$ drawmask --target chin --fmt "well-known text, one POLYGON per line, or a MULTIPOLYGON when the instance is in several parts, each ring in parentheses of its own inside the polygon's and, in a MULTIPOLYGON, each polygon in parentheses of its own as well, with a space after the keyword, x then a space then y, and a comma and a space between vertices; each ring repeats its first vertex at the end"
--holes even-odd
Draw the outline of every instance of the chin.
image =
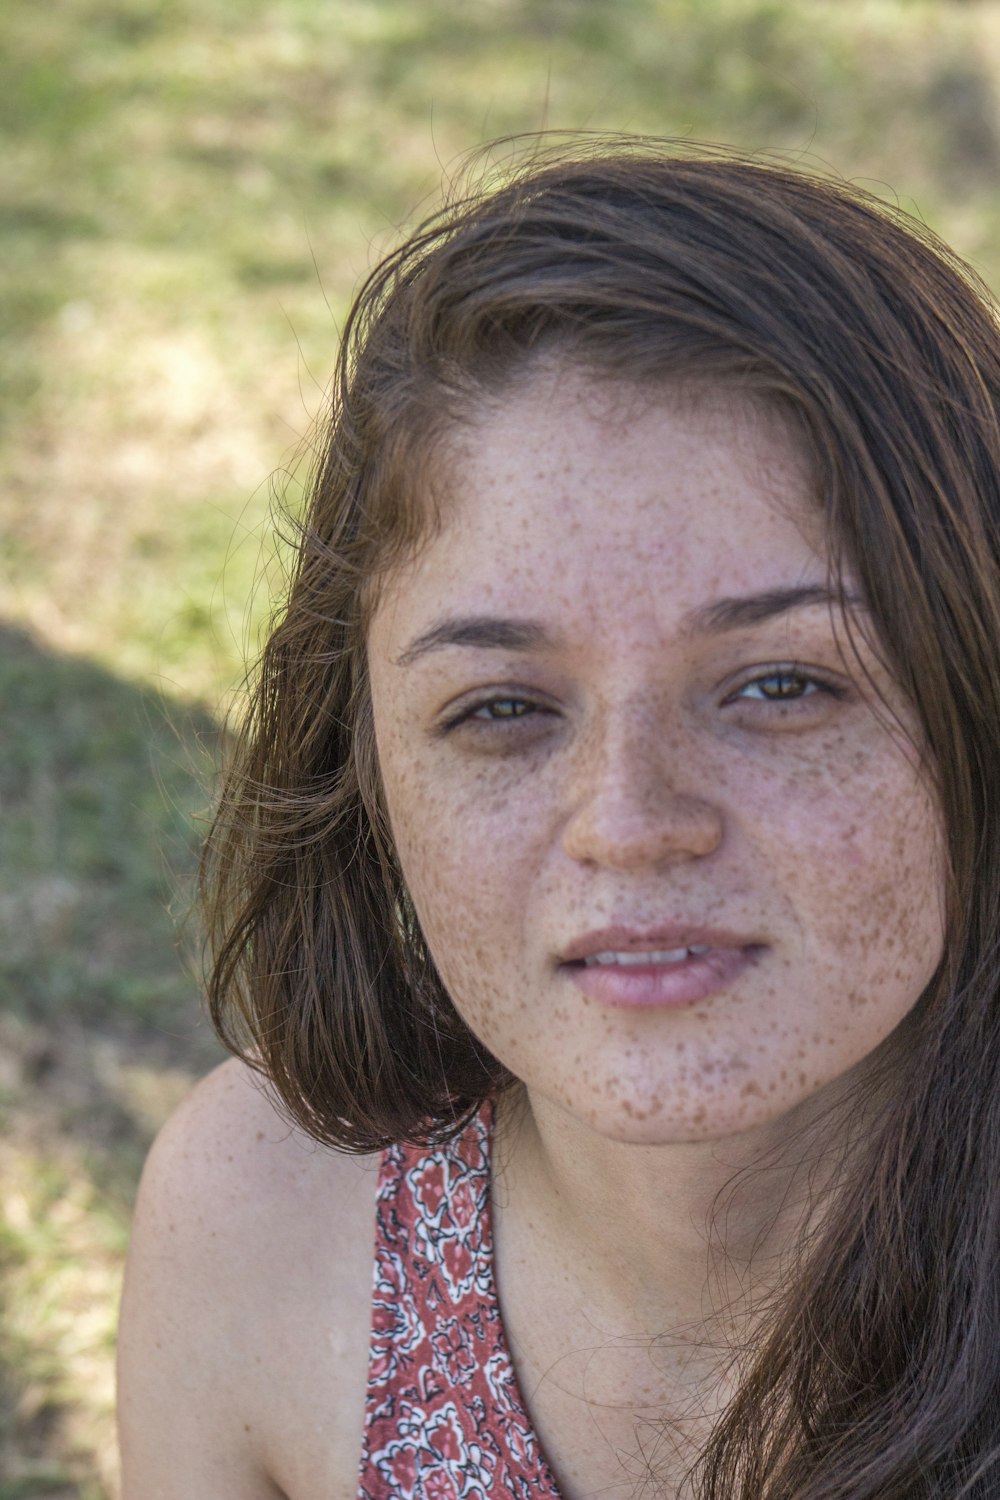
POLYGON ((607 1140, 627 1144, 651 1146, 679 1144, 710 1139, 720 1132, 712 1128, 712 1123, 709 1119, 699 1122, 677 1117, 655 1105, 645 1106, 630 1100, 616 1103, 609 1102, 604 1108, 572 1111, 596 1134, 607 1140))
POLYGON ((783 1107, 775 1108, 770 1100, 759 1097, 752 1100, 742 1099, 736 1102, 707 1101, 703 1104, 691 1103, 690 1109, 682 1111, 665 1109, 659 1101, 644 1103, 633 1100, 610 1100, 601 1108, 569 1109, 586 1125, 602 1138, 624 1144, 658 1146, 704 1143, 731 1138, 767 1125, 787 1112, 783 1107), (757 1108, 747 1108, 748 1102, 757 1108))
POLYGON ((607 1140, 626 1145, 653 1147, 693 1144, 712 1139, 714 1133, 703 1134, 695 1127, 677 1123, 671 1124, 651 1120, 644 1122, 618 1119, 594 1126, 598 1133, 607 1140))

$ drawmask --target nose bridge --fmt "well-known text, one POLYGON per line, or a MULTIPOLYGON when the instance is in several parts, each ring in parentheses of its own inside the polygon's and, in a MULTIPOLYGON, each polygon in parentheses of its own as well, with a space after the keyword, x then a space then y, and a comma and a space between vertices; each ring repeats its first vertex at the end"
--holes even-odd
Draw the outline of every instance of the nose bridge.
POLYGON ((581 744, 563 845, 572 858, 621 865, 653 863, 670 858, 690 858, 710 853, 722 837, 722 810, 711 800, 710 789, 701 784, 701 766, 697 748, 680 712, 642 695, 614 706, 606 704, 594 717, 581 744))
POLYGON ((590 761, 589 774, 595 794, 616 796, 637 806, 648 804, 650 811, 668 784, 676 785, 683 777, 683 733, 678 714, 668 712, 664 706, 645 695, 633 698, 615 707, 610 705, 598 715, 585 756, 590 761))

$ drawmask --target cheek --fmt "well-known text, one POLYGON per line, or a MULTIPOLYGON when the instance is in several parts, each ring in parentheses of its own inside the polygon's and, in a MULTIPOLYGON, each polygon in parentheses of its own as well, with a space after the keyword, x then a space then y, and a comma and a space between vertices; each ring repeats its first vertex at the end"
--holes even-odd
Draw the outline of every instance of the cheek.
POLYGON ((540 1054, 553 1045, 554 1035, 568 1036, 569 1017, 558 1004, 537 1005, 538 980, 530 964, 525 938, 533 889, 526 848, 509 824, 499 845, 479 842, 466 822, 459 834, 453 811, 453 837, 443 839, 433 827, 411 828, 412 837, 400 855, 410 894, 429 952, 455 1008, 482 1043, 519 1076, 529 1075, 540 1054))
POLYGON ((500 787, 494 771, 489 765, 458 782, 453 778, 437 778, 432 768, 401 764, 395 756, 383 758, 383 780, 391 827, 402 871, 431 954, 449 991, 475 1002, 486 994, 494 1006, 504 989, 517 988, 517 969, 529 892, 544 854, 543 822, 532 809, 500 787))
POLYGON ((782 882, 791 895, 812 960, 838 975, 846 996, 857 1006, 883 1003, 887 1011, 905 1012, 928 983, 941 957, 944 938, 944 845, 939 811, 922 778, 896 752, 857 760, 854 765, 833 759, 829 764, 840 767, 840 775, 818 779, 789 798, 788 837, 782 882))

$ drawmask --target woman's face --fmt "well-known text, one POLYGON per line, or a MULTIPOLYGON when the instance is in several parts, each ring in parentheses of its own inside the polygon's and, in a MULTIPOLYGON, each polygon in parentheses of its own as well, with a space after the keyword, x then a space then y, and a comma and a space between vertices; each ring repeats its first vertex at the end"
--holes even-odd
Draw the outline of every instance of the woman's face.
MULTIPOLYGON (((455 437, 442 468, 447 494, 440 534, 388 580, 370 628, 370 666, 379 759, 397 852, 431 953, 458 1010, 482 1042, 530 1089, 610 1138, 650 1143, 715 1138, 763 1125, 842 1078, 885 1040, 922 994, 942 955, 943 844, 939 814, 916 756, 875 697, 827 594, 827 557, 802 442, 779 414, 735 393, 667 385, 652 393, 563 371, 537 374, 455 437)), ((858 639, 864 668, 907 727, 914 718, 872 651, 858 639)))

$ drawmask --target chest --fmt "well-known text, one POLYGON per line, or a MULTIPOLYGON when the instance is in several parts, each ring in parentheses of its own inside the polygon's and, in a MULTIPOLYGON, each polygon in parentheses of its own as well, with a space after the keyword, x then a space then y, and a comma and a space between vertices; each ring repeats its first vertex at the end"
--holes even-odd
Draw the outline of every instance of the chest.
MULTIPOLYGON (((682 1411, 675 1398, 668 1418, 660 1401, 652 1398, 653 1375, 645 1382, 624 1379, 623 1366, 642 1364, 646 1356, 602 1339, 598 1329, 591 1344, 543 1367, 513 1330, 505 1331, 525 1410, 541 1450, 554 1475, 560 1500, 583 1500, 596 1492, 615 1500, 627 1500, 649 1492, 654 1477, 662 1500, 681 1500, 680 1479, 707 1433, 695 1399, 682 1411)), ((367 1328, 362 1347, 346 1348, 330 1337, 297 1338, 284 1348, 277 1342, 259 1371, 258 1414, 248 1422, 248 1441, 260 1445, 262 1461, 275 1486, 275 1500, 356 1500, 364 1440, 368 1349, 367 1328), (344 1382, 345 1364, 366 1368, 361 1381, 344 1382)), ((416 1439, 421 1446, 434 1434, 424 1430, 416 1439)))
POLYGON ((512 1315, 507 1332, 511 1356, 534 1431, 556 1479, 561 1500, 584 1500, 596 1493, 618 1500, 655 1494, 663 1500, 683 1500, 683 1478, 704 1447, 723 1405, 717 1387, 709 1389, 692 1378, 687 1382, 678 1374, 676 1351, 672 1357, 669 1375, 663 1370, 663 1351, 655 1341, 615 1337, 608 1329, 593 1325, 586 1336, 574 1339, 566 1327, 549 1339, 536 1327, 523 1336, 521 1321, 512 1315))
POLYGON ((589 1298, 586 1285, 560 1264, 555 1245, 546 1255, 533 1235, 519 1235, 510 1218, 501 1216, 497 1229, 497 1293, 508 1351, 531 1423, 556 1479, 562 1500, 583 1500, 597 1493, 620 1500, 653 1493, 665 1500, 681 1500, 686 1493, 684 1477, 697 1460, 735 1389, 715 1349, 706 1347, 702 1329, 688 1326, 657 1333, 641 1328, 628 1297, 616 1308, 589 1298))

